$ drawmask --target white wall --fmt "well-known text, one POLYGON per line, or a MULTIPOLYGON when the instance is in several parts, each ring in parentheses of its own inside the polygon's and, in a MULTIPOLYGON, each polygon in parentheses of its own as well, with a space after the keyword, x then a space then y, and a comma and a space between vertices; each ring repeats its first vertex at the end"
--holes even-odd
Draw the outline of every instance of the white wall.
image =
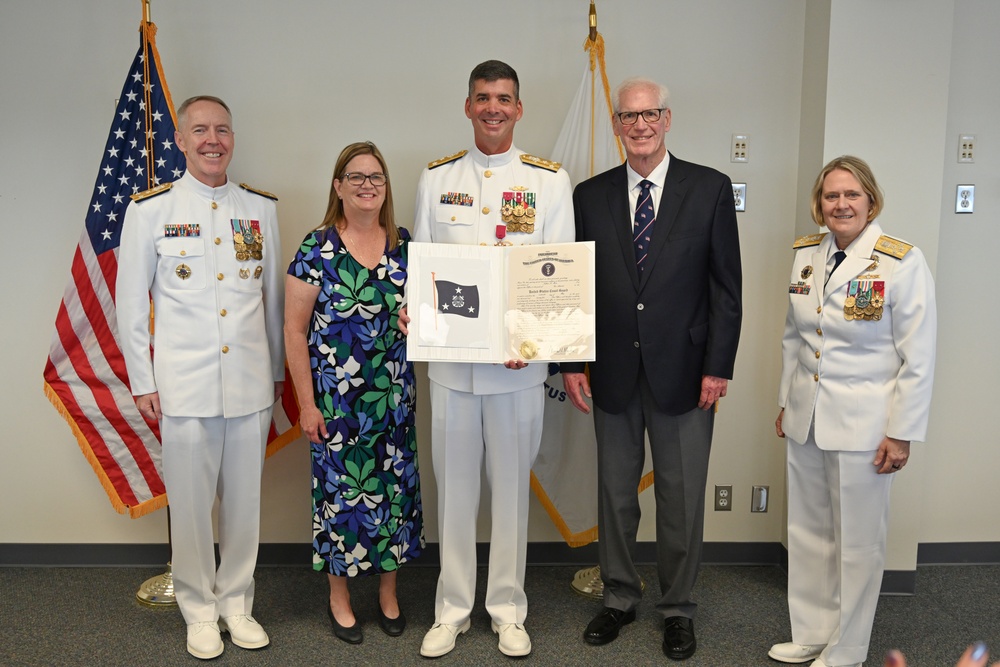
MULTIPOLYGON (((322 1, 177 0, 153 3, 160 54, 174 101, 202 92, 220 95, 234 108, 237 143, 232 175, 278 194, 285 257, 323 214, 333 162, 342 146, 357 139, 375 140, 389 161, 400 222, 408 227, 418 172, 427 161, 469 146, 472 131, 462 111, 468 71, 487 57, 504 59, 520 72, 525 114, 515 133, 518 146, 545 157, 551 149, 579 80, 588 4, 586 0, 507 0, 501 13, 456 0, 363 5, 322 1)), ((41 370, 118 93, 137 46, 140 2, 51 0, 44 3, 5 3, 0 10, 0 227, 10 251, 0 266, 4 384, 0 388, 0 422, 6 425, 0 474, 0 543, 153 543, 165 541, 165 512, 134 521, 116 515, 66 426, 41 393, 41 370)), ((743 251, 745 320, 736 376, 718 418, 709 484, 733 484, 737 510, 707 515, 706 540, 777 542, 783 533, 784 444, 773 436, 785 281, 801 192, 800 172, 815 173, 821 165, 800 165, 820 153, 815 145, 800 151, 800 128, 830 128, 830 112, 844 100, 855 75, 845 69, 842 84, 827 91, 826 119, 817 120, 813 81, 803 66, 813 44, 806 22, 807 4, 795 0, 605 1, 597 4, 612 84, 631 74, 649 75, 670 85, 674 117, 667 145, 677 156, 713 166, 748 184, 748 210, 739 216, 743 251), (751 135, 751 163, 735 166, 728 161, 730 134, 751 135), (748 513, 751 484, 771 485, 772 510, 759 516, 748 513)), ((897 181, 894 160, 876 164, 876 172, 886 183, 890 210, 902 210, 914 191, 933 191, 936 204, 918 215, 942 219, 938 275, 941 306, 941 363, 926 467, 949 472, 928 485, 919 517, 919 541, 995 541, 1000 529, 970 490, 969 479, 984 486, 996 449, 996 417, 985 417, 994 391, 979 351, 990 349, 974 332, 995 330, 998 316, 977 284, 958 272, 974 256, 977 273, 990 265, 983 242, 987 217, 996 215, 997 135, 986 115, 998 105, 993 64, 1000 59, 995 41, 1000 9, 988 0, 955 0, 975 38, 952 41, 951 21, 918 21, 921 34, 947 62, 931 68, 952 85, 946 102, 937 80, 930 95, 896 110, 889 98, 869 127, 860 121, 863 155, 873 132, 893 133, 896 114, 924 114, 928 105, 948 124, 916 137, 929 148, 908 153, 906 160, 919 160, 932 150, 926 172, 897 181), (954 222, 946 209, 955 178, 978 177, 977 214, 954 222), (973 168, 944 167, 959 131, 977 132, 982 158, 973 168), (968 527, 952 517, 969 511, 977 521, 968 527)), ((270 459, 265 468, 264 542, 309 541, 308 453, 297 443, 270 459)), ((429 541, 437 541, 424 383, 417 410, 429 541)), ((847 44, 830 48, 831 74, 850 58, 852 32, 838 22, 838 0, 833 2, 830 33, 847 44)), ((867 48, 871 67, 907 73, 911 65, 892 50, 867 48)), ((555 541, 560 538, 539 505, 532 508, 531 540, 555 541)), ((876 4, 879 21, 907 14, 901 0, 850 4, 855 15, 876 4)), ((646 493, 640 539, 652 540, 652 494, 646 493)), ((923 245, 935 245, 937 232, 892 230, 923 245)))

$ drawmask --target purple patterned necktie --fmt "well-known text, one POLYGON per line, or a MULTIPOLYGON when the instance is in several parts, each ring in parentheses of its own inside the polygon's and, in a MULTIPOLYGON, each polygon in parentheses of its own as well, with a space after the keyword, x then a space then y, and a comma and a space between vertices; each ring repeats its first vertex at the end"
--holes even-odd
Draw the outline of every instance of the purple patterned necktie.
POLYGON ((633 230, 633 239, 637 266, 640 273, 644 270, 645 263, 655 220, 655 213, 650 189, 652 185, 650 181, 644 180, 639 184, 641 189, 639 196, 635 214, 633 230))

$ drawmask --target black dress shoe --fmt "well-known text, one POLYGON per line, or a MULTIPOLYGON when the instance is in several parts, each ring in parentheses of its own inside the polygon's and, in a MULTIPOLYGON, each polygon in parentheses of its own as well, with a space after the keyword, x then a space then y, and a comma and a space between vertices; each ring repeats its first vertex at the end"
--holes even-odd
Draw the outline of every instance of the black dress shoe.
POLYGON ((678 616, 665 618, 663 641, 663 650, 666 656, 674 660, 683 660, 689 658, 696 652, 696 642, 692 619, 678 616))
POLYGON ((354 626, 346 627, 338 623, 328 603, 327 610, 329 618, 333 628, 333 632, 336 637, 345 642, 351 644, 360 644, 363 640, 363 633, 359 623, 355 620, 354 626))
POLYGON ((391 637, 395 637, 399 636, 403 633, 406 626, 406 620, 401 610, 396 618, 388 618, 381 609, 381 604, 378 605, 379 615, 379 625, 384 632, 391 637))
POLYGON ((606 607, 589 623, 584 633, 584 640, 588 643, 595 645, 601 645, 609 643, 618 637, 621 627, 634 621, 636 617, 635 610, 625 611, 606 607))

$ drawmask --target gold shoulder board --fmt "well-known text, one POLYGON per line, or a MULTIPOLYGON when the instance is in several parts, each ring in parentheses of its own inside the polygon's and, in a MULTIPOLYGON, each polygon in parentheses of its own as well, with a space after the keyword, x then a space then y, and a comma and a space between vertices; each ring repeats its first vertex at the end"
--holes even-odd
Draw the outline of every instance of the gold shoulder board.
POLYGON ((556 172, 561 168, 561 163, 552 161, 534 156, 529 154, 521 154, 520 159, 523 163, 543 168, 551 171, 556 172))
POLYGON ((794 249, 818 245, 827 234, 826 232, 800 237, 792 244, 794 249))
POLYGON ((272 193, 258 189, 245 183, 239 183, 240 187, 245 190, 275 201, 278 201, 278 197, 272 193))
POLYGON ((130 198, 134 201, 140 201, 157 195, 166 192, 172 188, 172 182, 168 182, 144 191, 130 195, 130 198))
POLYGON ((462 150, 452 155, 444 157, 428 163, 427 168, 432 169, 454 161, 459 159, 466 155, 468 151, 466 150, 462 150))
POLYGON ((900 240, 882 234, 873 248, 875 250, 898 259, 902 259, 913 247, 912 245, 900 240))

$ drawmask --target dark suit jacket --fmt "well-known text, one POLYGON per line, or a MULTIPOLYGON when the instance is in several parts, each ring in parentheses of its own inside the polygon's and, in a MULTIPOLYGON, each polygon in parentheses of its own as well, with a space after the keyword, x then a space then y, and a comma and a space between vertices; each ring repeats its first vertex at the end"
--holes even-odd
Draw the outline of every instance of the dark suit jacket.
MULTIPOLYGON (((702 375, 732 379, 741 323, 741 260, 731 179, 716 170, 671 157, 645 267, 640 281, 634 258, 625 164, 578 184, 573 196, 577 241, 594 241, 596 250, 596 362, 591 364, 591 385, 594 402, 608 414, 623 411, 637 384, 641 365, 647 376, 658 408, 670 415, 679 415, 698 407, 702 375)), ((582 364, 562 364, 562 371, 583 371, 582 364)))

